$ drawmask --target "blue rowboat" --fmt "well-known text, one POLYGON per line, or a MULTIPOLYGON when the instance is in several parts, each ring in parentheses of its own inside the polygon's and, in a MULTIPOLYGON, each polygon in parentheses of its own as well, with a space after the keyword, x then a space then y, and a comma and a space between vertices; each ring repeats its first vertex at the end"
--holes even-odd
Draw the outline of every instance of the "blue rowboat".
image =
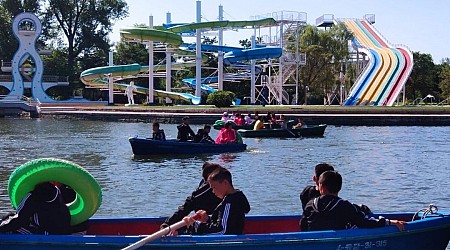
POLYGON ((245 144, 212 144, 208 143, 184 142, 180 142, 176 140, 169 140, 163 141, 141 138, 129 138, 133 153, 135 156, 156 155, 178 155, 201 154, 205 154, 224 153, 245 151, 248 146, 245 144))
MULTIPOLYGON (((387 226, 383 228, 318 231, 312 232, 299 232, 299 216, 247 216, 243 235, 215 235, 193 236, 167 236, 147 243, 139 249, 224 249, 240 250, 259 249, 265 250, 270 249, 319 249, 323 250, 372 249, 380 250, 385 249, 445 249, 449 243, 450 235, 450 213, 433 214, 419 220, 411 221, 413 213, 378 214, 390 219, 400 219, 409 221, 405 226, 405 230, 401 232, 394 226, 387 226)), ((86 235, 34 235, 0 234, 0 249, 28 249, 32 250, 39 249, 120 249, 138 241, 157 231, 164 218, 98 218, 89 220, 90 226, 86 235)))

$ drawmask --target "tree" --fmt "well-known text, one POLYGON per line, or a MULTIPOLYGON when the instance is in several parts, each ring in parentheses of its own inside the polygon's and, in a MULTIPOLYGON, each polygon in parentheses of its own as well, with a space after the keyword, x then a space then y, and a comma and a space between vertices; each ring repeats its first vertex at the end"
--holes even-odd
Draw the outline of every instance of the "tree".
POLYGON ((128 15, 128 7, 125 1, 121 0, 82 0, 78 1, 66 0, 47 0, 44 12, 45 35, 50 37, 50 39, 55 39, 52 34, 58 35, 56 37, 67 42, 67 66, 70 72, 69 79, 71 83, 79 72, 75 72, 75 66, 77 62, 77 57, 81 55, 88 57, 94 55, 99 51, 106 55, 110 48, 108 35, 112 28, 113 21, 121 19, 128 15))
POLYGON ((436 96, 438 93, 438 83, 436 77, 436 69, 431 54, 424 54, 417 52, 413 52, 414 66, 410 76, 406 84, 406 90, 407 98, 411 100, 416 100, 416 98, 423 98, 429 94, 436 96))
POLYGON ((450 64, 446 63, 443 63, 441 66, 439 77, 440 78, 439 87, 442 92, 441 97, 444 99, 450 98, 450 64))
POLYGON ((16 15, 20 13, 25 12, 37 13, 39 6, 39 1, 35 1, 27 0, 23 1, 17 0, 2 0, 0 3, 0 58, 6 61, 11 60, 13 56, 17 50, 19 44, 16 38, 13 34, 12 29, 12 23, 13 19, 16 15))
MULTIPOLYGON (((341 64, 348 56, 348 42, 352 37, 351 33, 346 30, 342 25, 337 25, 327 30, 320 30, 316 27, 309 25, 303 27, 299 27, 299 50, 306 55, 307 60, 306 65, 301 68, 300 73, 300 82, 303 86, 303 90, 305 94, 304 104, 307 104, 306 95, 307 90, 315 97, 321 96, 325 97, 327 93, 331 92, 338 78, 338 74, 340 71, 341 64)), ((290 42, 296 41, 293 33, 291 33, 290 42)), ((291 45, 288 49, 293 51, 295 45, 291 45)))

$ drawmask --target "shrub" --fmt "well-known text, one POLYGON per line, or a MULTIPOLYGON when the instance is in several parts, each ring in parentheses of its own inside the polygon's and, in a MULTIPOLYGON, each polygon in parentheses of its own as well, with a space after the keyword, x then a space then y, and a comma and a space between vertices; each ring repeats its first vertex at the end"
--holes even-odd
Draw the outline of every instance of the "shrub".
POLYGON ((229 107, 232 105, 232 101, 235 99, 235 95, 233 92, 227 91, 217 91, 208 95, 206 103, 209 104, 214 105, 217 107, 229 107))

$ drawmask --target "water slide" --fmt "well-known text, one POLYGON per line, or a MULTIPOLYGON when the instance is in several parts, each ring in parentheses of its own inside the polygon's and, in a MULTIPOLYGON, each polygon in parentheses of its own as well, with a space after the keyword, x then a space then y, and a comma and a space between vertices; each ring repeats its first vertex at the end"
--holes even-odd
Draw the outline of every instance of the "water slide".
MULTIPOLYGON (((262 59, 277 58, 281 57, 282 53, 282 48, 278 47, 262 47, 251 49, 246 49, 235 47, 212 45, 203 45, 202 43, 201 47, 202 51, 222 51, 226 52, 224 55, 224 63, 230 65, 240 65, 241 68, 245 66, 249 68, 249 65, 245 64, 239 64, 239 61, 251 60, 256 59, 262 59)), ((207 77, 201 79, 201 89, 207 93, 211 93, 217 90, 205 84, 217 83, 219 77, 207 77)), ((195 88, 196 84, 196 78, 187 78, 182 81, 188 85, 195 88)), ((189 48, 193 48, 191 47, 187 46, 189 48)))
MULTIPOLYGON (((129 65, 120 65, 99 67, 86 70, 81 73, 80 78, 85 85, 97 87, 106 87, 108 82, 106 77, 110 76, 118 80, 135 77, 139 74, 148 72, 148 66, 142 66, 138 64, 131 64, 129 65)), ((154 41, 169 44, 173 46, 179 46, 183 42, 181 36, 172 32, 161 30, 138 27, 132 27, 128 28, 122 28, 120 31, 123 38, 141 41, 154 41)), ((181 99, 199 105, 201 98, 188 93, 171 92, 159 90, 154 90, 154 95, 158 97, 168 97, 175 100, 181 99)), ((195 63, 174 63, 171 65, 173 70, 175 70, 190 66, 195 66, 195 63)), ((149 92, 148 88, 147 88, 137 86, 137 93, 148 94, 149 92)), ((165 70, 165 65, 155 65, 153 68, 154 71, 165 70)), ((127 85, 117 83, 113 86, 117 89, 124 90, 127 85)))
POLYGON ((371 24, 364 20, 343 20, 342 22, 350 32, 352 32, 355 38, 353 44, 369 56, 369 63, 361 75, 357 80, 352 88, 348 97, 343 105, 359 105, 392 106, 411 72, 412 66, 412 55, 407 48, 394 48, 375 30, 371 24))
MULTIPOLYGON (((130 64, 128 65, 119 65, 99 67, 94 68, 83 71, 80 75, 80 79, 84 84, 88 86, 95 87, 106 88, 108 83, 108 76, 113 78, 117 80, 121 80, 129 78, 135 78, 138 74, 148 72, 148 66, 142 66, 138 64, 130 64)), ((196 105, 200 104, 201 98, 200 98, 188 93, 171 92, 160 90, 154 90, 154 95, 162 98, 166 97, 170 98, 174 100, 183 100, 188 101, 196 105)), ((114 88, 124 91, 129 84, 114 83, 114 88)), ((149 92, 147 88, 136 86, 137 90, 136 92, 148 95, 149 92)), ((185 67, 185 65, 181 63, 175 63, 172 65, 172 69, 176 69, 178 68, 185 67)), ((154 67, 154 70, 165 70, 165 65, 158 65, 154 67)))

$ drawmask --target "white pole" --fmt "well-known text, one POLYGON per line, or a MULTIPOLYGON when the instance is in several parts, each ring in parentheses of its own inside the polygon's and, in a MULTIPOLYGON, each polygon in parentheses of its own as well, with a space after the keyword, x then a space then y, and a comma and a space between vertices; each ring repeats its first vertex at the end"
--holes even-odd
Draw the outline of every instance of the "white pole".
MULTIPOLYGON (((196 33, 196 87, 195 96, 200 97, 201 97, 201 66, 202 62, 201 51, 201 30, 197 28, 196 33)), ((196 3, 196 11, 197 17, 196 19, 197 23, 201 23, 201 1, 198 0, 196 3)))
MULTIPOLYGON (((279 60, 279 78, 278 76, 279 85, 275 88, 279 88, 278 95, 280 95, 276 98, 281 101, 280 102, 279 104, 283 105, 283 98, 282 100, 283 94, 283 84, 284 86, 283 71, 284 64, 283 61, 283 52, 279 60)), ((284 38, 283 16, 283 12, 281 12, 280 33, 280 46, 283 50, 284 44, 283 40, 284 38)))
MULTIPOLYGON (((256 89, 256 80, 255 76, 256 72, 255 68, 256 64, 256 60, 252 58, 251 63, 251 103, 253 106, 256 102, 255 87, 256 89)), ((256 28, 254 28, 254 33, 251 38, 252 48, 256 48, 256 28)))
MULTIPOLYGON (((114 96, 113 83, 114 81, 112 76, 110 75, 108 78, 108 90, 109 92, 108 105, 113 105, 114 103, 114 96)), ((113 53, 111 50, 109 53, 109 66, 113 66, 113 53)))
MULTIPOLYGON (((148 91, 148 104, 153 104, 154 102, 154 73, 153 75, 154 62, 153 58, 154 54, 153 45, 153 41, 149 41, 148 47, 149 59, 149 70, 148 74, 149 78, 148 91)), ((153 29, 153 15, 149 16, 149 28, 152 29, 153 29)))
MULTIPOLYGON (((171 90, 171 70, 172 66, 171 59, 171 53, 168 43, 166 46, 166 91, 170 92, 171 90)), ((171 23, 171 15, 172 14, 168 13, 166 15, 166 23, 169 24, 171 23)), ((166 103, 171 105, 172 101, 170 98, 166 97, 166 103)))
MULTIPOLYGON (((223 46, 223 28, 221 28, 220 27, 218 36, 219 38, 219 44, 220 48, 218 52, 218 88, 219 90, 223 90, 223 81, 224 77, 223 73, 223 56, 224 54, 222 50, 221 51, 221 46, 223 46)), ((219 5, 219 21, 223 21, 223 6, 221 5, 219 5)))

